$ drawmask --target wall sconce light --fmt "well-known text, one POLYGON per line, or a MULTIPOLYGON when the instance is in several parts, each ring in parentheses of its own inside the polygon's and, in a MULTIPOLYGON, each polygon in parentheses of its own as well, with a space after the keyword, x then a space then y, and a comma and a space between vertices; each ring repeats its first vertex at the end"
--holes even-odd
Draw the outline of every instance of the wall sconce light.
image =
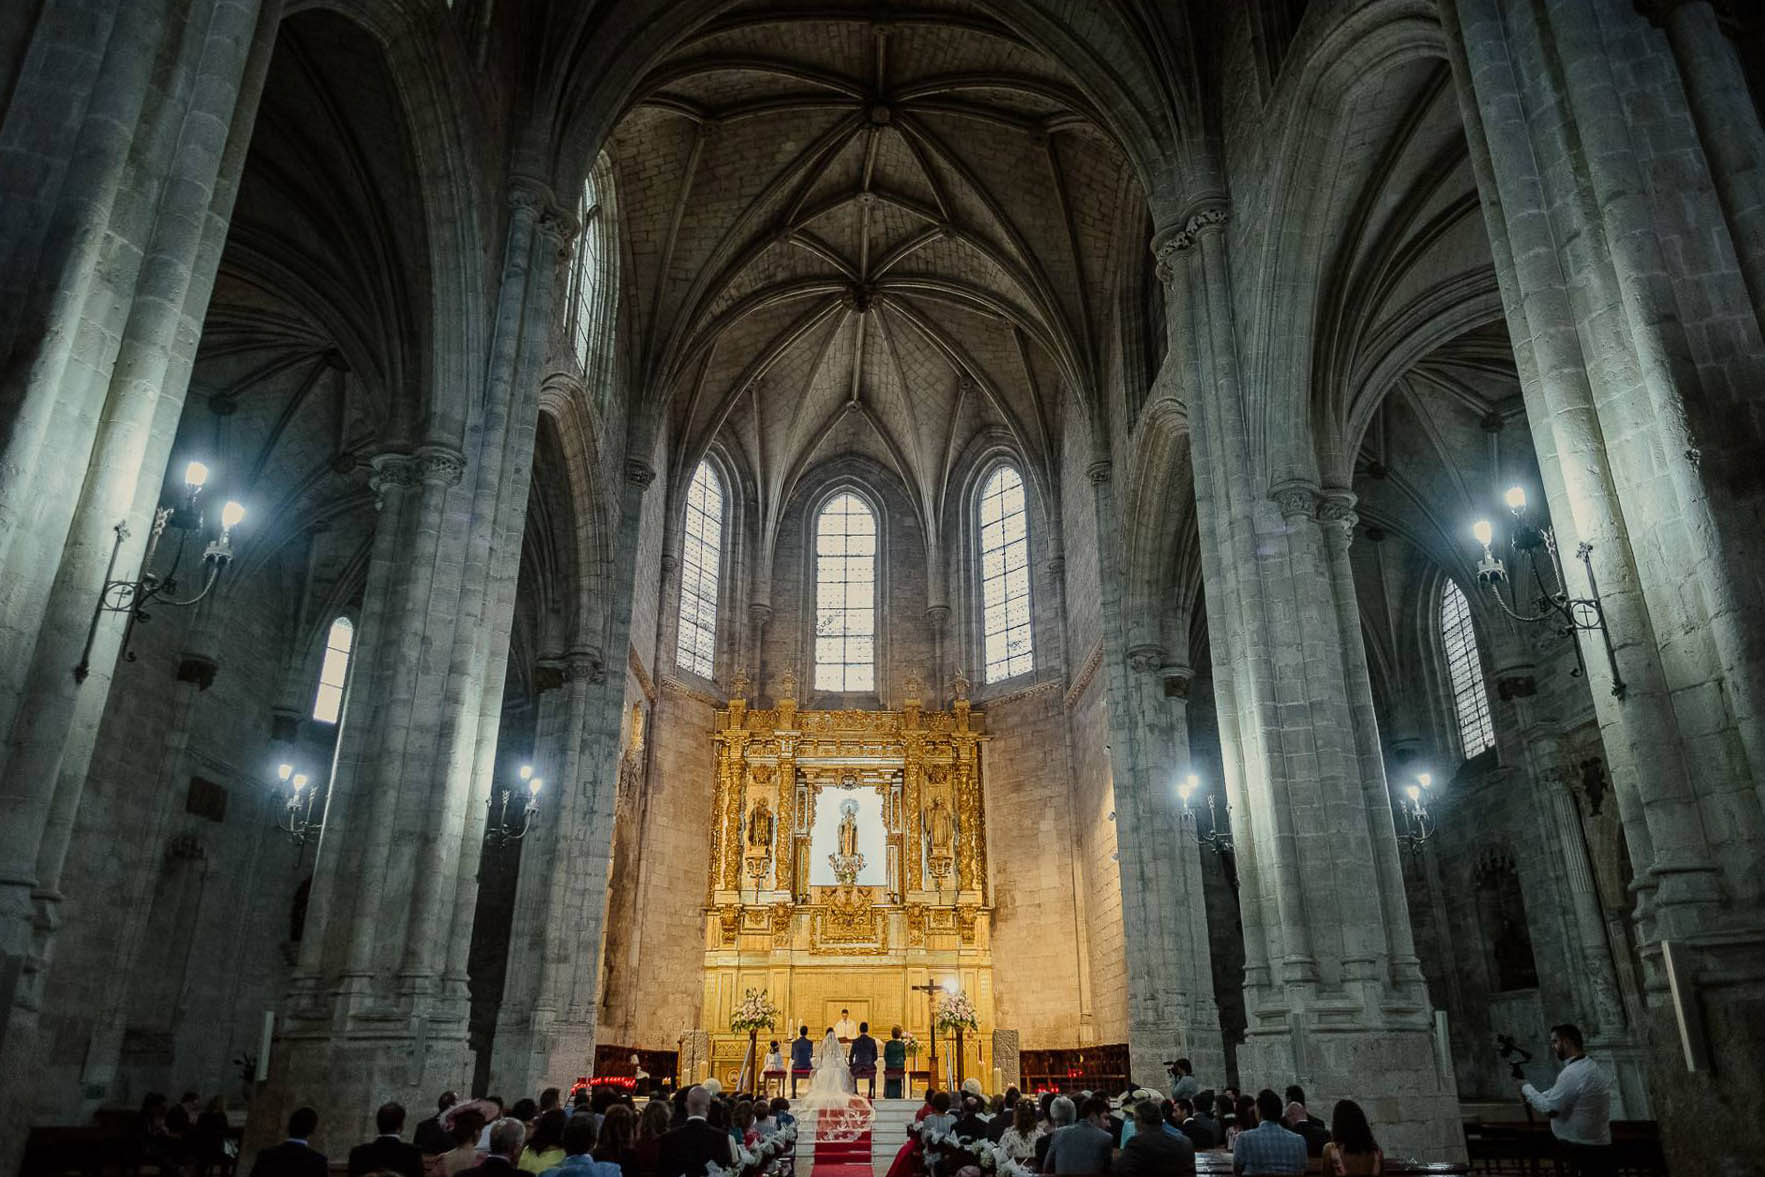
POLYGON ((192 534, 203 531, 203 518, 197 503, 210 474, 205 463, 194 460, 185 465, 183 503, 158 506, 140 569, 134 579, 117 579, 112 576, 120 550, 130 534, 125 521, 114 525, 115 539, 106 571, 106 578, 94 609, 79 662, 73 671, 76 682, 82 682, 89 676, 91 651, 99 623, 106 612, 127 613, 129 618, 122 645, 126 661, 136 660, 129 646, 134 624, 151 620, 146 606, 157 603, 175 607, 190 607, 206 597, 231 558, 230 533, 245 518, 245 508, 235 500, 226 502, 221 513, 221 526, 217 537, 206 544, 201 559, 206 574, 201 589, 188 598, 177 598, 177 576, 192 534), (163 574, 152 571, 160 541, 168 525, 179 535, 170 567, 163 574))
MULTIPOLYGON (((1514 485, 1503 496, 1514 521, 1508 540, 1512 552, 1525 555, 1538 594, 1529 613, 1521 613, 1516 590, 1504 562, 1491 551, 1497 535, 1489 520, 1477 520, 1471 531, 1484 552, 1477 569, 1478 580, 1487 586, 1501 610, 1518 622, 1551 624, 1561 635, 1572 637, 1579 631, 1598 632, 1603 640, 1612 676, 1612 695, 1624 699, 1627 687, 1620 673, 1590 559, 1591 543, 1580 542, 1576 557, 1583 563, 1592 596, 1583 599, 1569 596, 1555 535, 1548 522, 1535 522, 1530 516, 1525 488, 1514 485), (1540 564, 1550 567, 1552 581, 1546 584, 1540 564), (1504 598, 1500 585, 1508 584, 1508 597, 1504 598)), ((1579 642, 1573 642, 1577 659, 1576 677, 1586 672, 1579 642)))
POLYGON ((497 787, 487 802, 493 819, 487 823, 484 839, 486 845, 495 848, 507 846, 524 838, 538 809, 538 798, 543 785, 543 779, 535 775, 530 764, 523 764, 517 775, 527 791, 527 799, 512 822, 509 811, 510 802, 514 794, 514 788, 506 784, 497 787))
POLYGON ((277 822, 278 828, 289 835, 291 842, 297 846, 303 845, 311 838, 322 832, 323 822, 313 820, 313 811, 319 789, 309 786, 309 777, 304 773, 296 772, 293 764, 281 763, 277 769, 277 778, 289 791, 284 810, 277 822))
POLYGON ((1428 791, 1432 783, 1431 773, 1421 772, 1403 789, 1404 797, 1398 804, 1405 823, 1405 830, 1398 834, 1398 840, 1413 857, 1420 857, 1422 848, 1435 832, 1435 827, 1427 808, 1428 791))
POLYGON ((1216 798, 1210 791, 1207 798, 1207 809, 1209 817, 1209 827, 1204 835, 1199 828, 1197 817, 1191 808, 1191 801, 1201 785, 1197 773, 1190 772, 1184 776, 1176 787, 1182 806, 1182 817, 1200 846, 1222 856, 1234 853, 1234 845, 1230 829, 1230 806, 1226 805, 1226 819, 1223 827, 1216 806, 1216 798))

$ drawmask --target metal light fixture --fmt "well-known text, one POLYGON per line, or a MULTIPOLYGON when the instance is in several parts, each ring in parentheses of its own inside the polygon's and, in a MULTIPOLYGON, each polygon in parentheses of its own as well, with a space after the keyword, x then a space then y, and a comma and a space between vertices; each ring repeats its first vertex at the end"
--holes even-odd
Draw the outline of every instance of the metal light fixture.
MULTIPOLYGON (((1585 598, 1570 597, 1555 536, 1548 522, 1535 522, 1529 514, 1526 491, 1515 485, 1503 497, 1515 521, 1508 545, 1517 554, 1525 555, 1538 594, 1528 612, 1521 612, 1514 584, 1503 561, 1490 550, 1496 538, 1494 526, 1487 520, 1477 520, 1471 531, 1484 552, 1477 571, 1479 581, 1487 586, 1499 607, 1517 622, 1550 624, 1561 634, 1572 638, 1579 631, 1600 633, 1612 675, 1612 695, 1624 699, 1627 687, 1621 676, 1590 559, 1591 543, 1580 542, 1576 557, 1583 563, 1592 596, 1585 598), (1540 564, 1548 566, 1553 579, 1547 585, 1540 564), (1501 584, 1508 584, 1508 596, 1503 598, 1501 584)), ((1577 659, 1576 676, 1582 676, 1586 669, 1578 640, 1573 643, 1577 659)))
POLYGON ((1191 808, 1191 801, 1200 787, 1200 778, 1192 772, 1185 775, 1176 787, 1182 806, 1182 816, 1200 846, 1223 856, 1233 853, 1234 846, 1230 829, 1230 806, 1226 805, 1226 820, 1223 826, 1217 809, 1215 796, 1210 792, 1207 798, 1207 809, 1209 817, 1209 827, 1205 834, 1201 832, 1197 818, 1191 808))
POLYGON ((192 535, 203 531, 203 518, 197 503, 210 474, 207 464, 194 460, 186 465, 184 475, 185 496, 181 504, 158 506, 139 573, 132 579, 116 579, 112 576, 120 550, 130 534, 126 522, 116 523, 113 547, 106 570, 106 578, 91 619, 79 663, 73 669, 76 682, 83 682, 90 672, 90 656, 99 623, 106 612, 127 613, 129 618, 122 645, 126 661, 136 660, 129 646, 134 624, 151 619, 146 606, 156 603, 177 607, 191 607, 208 595, 232 556, 229 533, 245 518, 245 508, 236 501, 227 501, 222 509, 219 534, 204 547, 201 559, 206 574, 201 588, 191 597, 177 598, 178 573, 192 535), (152 571, 161 538, 169 525, 179 536, 170 567, 163 574, 152 571))
POLYGON ((323 827, 322 820, 313 820, 313 810, 319 790, 315 787, 309 787, 309 777, 304 773, 297 772, 291 763, 280 763, 277 769, 278 780, 290 790, 284 810, 277 822, 277 827, 289 835, 293 845, 300 846, 321 832, 323 827))
POLYGON ((1434 835, 1435 827, 1427 808, 1428 791, 1432 783, 1431 773, 1422 772, 1417 774, 1412 782, 1404 787, 1404 797, 1399 804, 1399 809, 1404 819, 1405 829, 1398 836, 1398 840, 1412 856, 1419 857, 1423 846, 1434 835))
POLYGON ((539 806, 538 798, 543 785, 543 779, 535 775, 531 764, 523 764, 517 774, 529 795, 512 822, 510 815, 510 803, 515 791, 510 785, 500 785, 493 792, 493 796, 487 801, 493 820, 487 822, 484 838, 486 844, 492 847, 504 847, 526 837, 539 806))

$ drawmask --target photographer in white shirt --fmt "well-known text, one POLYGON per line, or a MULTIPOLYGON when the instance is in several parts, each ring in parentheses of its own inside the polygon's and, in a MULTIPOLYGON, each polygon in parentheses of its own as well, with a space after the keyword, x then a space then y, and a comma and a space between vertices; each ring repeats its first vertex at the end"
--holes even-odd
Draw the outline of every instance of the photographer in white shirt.
POLYGON ((1613 1171, 1610 1124, 1611 1077, 1586 1056, 1582 1033, 1575 1025, 1566 1023, 1550 1029, 1550 1049, 1564 1063, 1551 1090, 1541 1093, 1530 1083, 1522 1083, 1521 1095, 1532 1107, 1548 1117, 1562 1157, 1570 1172, 1581 1177, 1603 1177, 1613 1171))

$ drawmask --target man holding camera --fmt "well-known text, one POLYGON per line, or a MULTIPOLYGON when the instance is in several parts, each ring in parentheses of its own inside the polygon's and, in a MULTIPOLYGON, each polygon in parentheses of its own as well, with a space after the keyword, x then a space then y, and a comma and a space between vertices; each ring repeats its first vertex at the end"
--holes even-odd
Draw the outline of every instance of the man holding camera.
POLYGON ((1564 1063, 1551 1090, 1540 1093, 1531 1083, 1522 1083, 1521 1095, 1532 1107, 1549 1117, 1551 1130, 1567 1169, 1578 1177, 1604 1177, 1613 1172, 1610 1121, 1611 1077, 1586 1056, 1582 1033, 1575 1025, 1565 1023, 1550 1029, 1550 1044, 1553 1054, 1564 1063))

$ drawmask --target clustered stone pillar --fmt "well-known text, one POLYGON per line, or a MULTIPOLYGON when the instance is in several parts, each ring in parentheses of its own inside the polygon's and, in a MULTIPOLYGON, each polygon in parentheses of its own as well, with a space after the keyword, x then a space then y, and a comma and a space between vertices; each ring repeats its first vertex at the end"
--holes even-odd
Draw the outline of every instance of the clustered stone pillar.
POLYGON ((1168 287, 1169 339, 1187 394, 1225 783, 1239 865, 1246 957, 1247 1040, 1237 1053, 1241 1080, 1252 1088, 1298 1080, 1320 1107, 1349 1096, 1365 1105, 1389 1154, 1446 1158, 1465 1155, 1451 1062, 1439 1054, 1428 998, 1415 954, 1347 554, 1352 495, 1306 483, 1260 484, 1241 386, 1227 262, 1226 209, 1209 203, 1154 241, 1168 287))
MULTIPOLYGON (((1121 592, 1122 570, 1110 545, 1102 544, 1099 552, 1104 648, 1103 671, 1109 701, 1110 759, 1126 953, 1129 1049, 1134 1082, 1156 1089, 1168 1086, 1167 1061, 1188 1056, 1203 1081, 1218 1086, 1225 1080, 1225 1055, 1214 991, 1199 849, 1180 821, 1175 779, 1188 759, 1187 728, 1163 694, 1164 650, 1146 645, 1127 649, 1121 592)), ((1088 468, 1100 535, 1120 534, 1121 524, 1113 499, 1110 462, 1096 461, 1088 468)))
POLYGON ((352 671, 315 867, 301 952, 271 1057, 269 1084, 251 1106, 250 1138, 268 1139, 290 1108, 304 1102, 319 1108, 328 1141, 358 1139, 370 1130, 372 1109, 391 1095, 419 1107, 442 1088, 463 1086, 470 1077, 466 967, 490 790, 538 405, 538 365, 549 342, 556 257, 570 235, 569 219, 542 186, 520 182, 511 193, 506 245, 485 389, 461 399, 475 406, 461 451, 440 440, 381 454, 372 463, 379 508, 352 671))
POLYGON ((139 568, 218 265, 282 7, 281 2, 132 4, 113 1, 39 20, 12 90, 0 146, 0 297, 10 309, 0 330, 0 806, 8 816, 0 825, 0 1169, 15 1165, 28 1115, 40 989, 60 914, 59 878, 125 624, 117 613, 100 623, 83 683, 73 676, 121 522, 129 531, 111 574, 125 578, 139 568), (191 78, 190 86, 166 87, 167 77, 191 78))
MULTIPOLYGON (((1442 0, 1442 15, 1546 497, 1562 548, 1588 543, 1625 690, 1620 694, 1597 635, 1581 645, 1635 878, 1653 1103, 1674 1169, 1717 1170, 1765 1155, 1765 1128, 1747 1110, 1765 1080, 1765 880, 1756 867, 1765 849, 1764 627, 1757 610, 1765 552, 1757 539, 1763 495, 1753 471, 1764 439, 1752 408, 1765 350, 1759 331, 1758 115, 1733 80, 1740 67, 1702 2, 1642 4, 1666 32, 1629 6, 1534 0, 1442 0), (1687 1071, 1682 1026, 1695 1056, 1707 1049, 1709 1064, 1687 1071), (1665 963, 1671 955, 1679 983, 1676 1000, 1665 963), (1707 1132, 1713 1112, 1730 1130, 1707 1132)), ((1571 589, 1582 596, 1590 586, 1572 563, 1571 589)))

